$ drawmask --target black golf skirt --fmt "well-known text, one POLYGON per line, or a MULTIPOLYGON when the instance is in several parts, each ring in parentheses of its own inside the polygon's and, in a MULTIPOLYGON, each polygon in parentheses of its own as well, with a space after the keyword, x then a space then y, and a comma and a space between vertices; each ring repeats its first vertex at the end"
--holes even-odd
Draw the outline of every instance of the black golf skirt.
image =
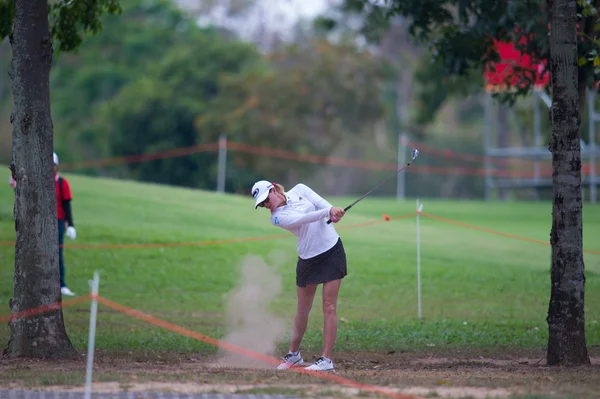
POLYGON ((344 278, 347 274, 347 264, 345 251, 340 237, 337 242, 331 249, 311 258, 306 259, 298 258, 296 273, 296 285, 299 287, 305 287, 309 284, 318 284, 340 279, 344 278))

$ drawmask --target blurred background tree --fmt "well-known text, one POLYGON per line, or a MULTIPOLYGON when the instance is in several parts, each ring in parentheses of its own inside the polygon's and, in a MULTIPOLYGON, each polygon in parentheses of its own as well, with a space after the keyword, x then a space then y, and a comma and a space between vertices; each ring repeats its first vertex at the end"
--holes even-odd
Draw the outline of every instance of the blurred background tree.
MULTIPOLYGON (((231 141, 253 146, 381 163, 370 168, 332 166, 317 162, 258 156, 255 149, 231 147, 228 153, 226 191, 243 192, 251 181, 269 174, 283 180, 304 179, 331 194, 357 193, 369 188, 366 182, 381 178, 397 160, 402 133, 412 141, 438 149, 438 153, 424 152, 418 167, 406 176, 407 196, 417 192, 429 196, 480 198, 484 195, 484 156, 483 142, 485 93, 482 89, 485 61, 495 59, 493 54, 478 60, 473 42, 489 31, 508 38, 502 28, 518 22, 537 37, 546 22, 543 1, 509 2, 504 8, 492 1, 455 3, 448 12, 432 13, 433 3, 408 1, 387 9, 360 0, 314 3, 290 0, 275 3, 267 0, 220 1, 204 0, 123 0, 121 16, 103 16, 104 31, 86 38, 86 45, 73 54, 66 53, 54 59, 51 74, 52 111, 56 134, 55 145, 66 165, 73 162, 152 152, 215 142, 222 133, 231 141), (439 39, 425 44, 418 39, 428 31, 419 26, 445 27, 439 39), (485 9, 484 19, 466 23, 463 16, 485 9), (465 155, 438 156, 442 150, 465 155), (210 57, 195 53, 205 47, 210 57)), ((129 178, 210 189, 217 185, 217 151, 210 152, 145 162, 78 169, 78 173, 129 178)), ((499 129, 494 144, 499 147, 531 145, 533 141, 532 98, 517 99, 512 108, 496 105, 491 124, 499 129)), ((11 127, 8 121, 11 100, 6 78, 0 78, 0 144, 0 162, 8 162, 11 127)), ((529 162, 493 164, 493 174, 533 173, 529 162)), ((10 48, 5 41, 0 48, 0 68, 8 68, 10 48)), ((550 140, 549 122, 544 113, 540 121, 544 147, 550 140)), ((534 40, 526 48, 545 56, 548 50, 543 41, 534 40)), ((390 183, 377 192, 382 195, 394 195, 396 186, 390 183)), ((505 191, 503 198, 530 195, 505 191)), ((587 124, 582 125, 582 139, 588 140, 587 124)), ((591 24, 584 19, 586 32, 591 24)), ((590 61, 583 69, 594 68, 590 61)))

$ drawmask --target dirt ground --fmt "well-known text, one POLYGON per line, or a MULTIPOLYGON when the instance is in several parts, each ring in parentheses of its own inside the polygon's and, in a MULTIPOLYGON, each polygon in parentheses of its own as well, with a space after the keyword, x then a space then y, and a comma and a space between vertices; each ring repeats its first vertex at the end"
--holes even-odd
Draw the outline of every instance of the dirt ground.
MULTIPOLYGON (((116 353, 96 352, 95 357, 93 390, 97 392, 142 391, 166 391, 186 393, 264 393, 326 398, 331 397, 395 397, 504 398, 529 395, 552 398, 600 398, 600 349, 590 352, 592 364, 588 366, 567 368, 546 366, 544 351, 511 352, 459 351, 448 351, 409 353, 335 353, 336 373, 322 373, 318 376, 292 371, 277 371, 270 366, 259 368, 221 366, 215 356, 168 353, 116 353)), ((86 365, 84 355, 80 361, 48 362, 0 358, 0 389, 21 389, 83 391, 86 365)), ((317 354, 303 354, 306 362, 316 359, 317 354)))

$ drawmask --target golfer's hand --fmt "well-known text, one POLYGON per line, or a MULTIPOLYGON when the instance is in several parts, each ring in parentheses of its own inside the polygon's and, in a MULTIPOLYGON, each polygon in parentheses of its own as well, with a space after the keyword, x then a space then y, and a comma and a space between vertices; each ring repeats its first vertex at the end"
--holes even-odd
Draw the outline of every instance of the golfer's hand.
POLYGON ((345 215, 345 211, 341 208, 337 207, 332 207, 330 211, 330 218, 331 216, 332 220, 339 221, 345 215))
POLYGON ((76 231, 74 227, 70 226, 68 228, 67 226, 66 233, 67 237, 71 240, 75 240, 76 236, 76 231))

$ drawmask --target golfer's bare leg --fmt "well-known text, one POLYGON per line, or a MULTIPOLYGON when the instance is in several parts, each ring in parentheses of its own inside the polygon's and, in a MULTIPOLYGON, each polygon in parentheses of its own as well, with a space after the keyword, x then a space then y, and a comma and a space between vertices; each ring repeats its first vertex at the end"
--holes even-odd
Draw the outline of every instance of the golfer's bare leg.
POLYGON ((295 317, 290 348, 290 352, 297 352, 299 348, 305 332, 307 328, 309 314, 312 307, 314 297, 316 292, 317 286, 316 284, 310 284, 305 287, 297 287, 297 309, 295 317))
POLYGON ((323 356, 327 358, 331 359, 331 354, 335 343, 337 332, 337 299, 342 279, 338 279, 323 284, 323 313, 324 319, 323 338, 324 336, 323 356))

